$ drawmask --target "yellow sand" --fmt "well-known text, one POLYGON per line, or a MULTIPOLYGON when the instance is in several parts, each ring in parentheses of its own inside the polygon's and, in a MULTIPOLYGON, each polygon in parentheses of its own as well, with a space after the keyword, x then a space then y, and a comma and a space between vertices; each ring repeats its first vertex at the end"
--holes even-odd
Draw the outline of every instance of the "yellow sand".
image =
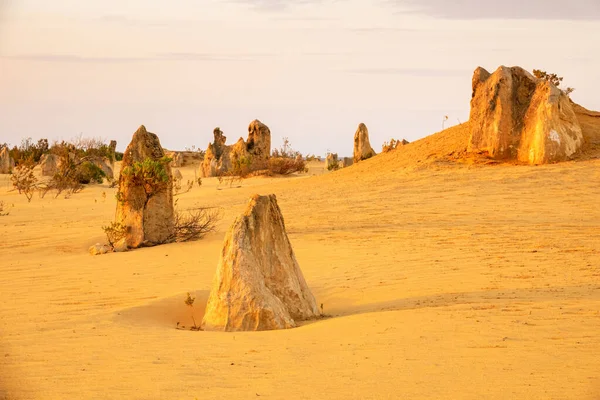
MULTIPOLYGON (((224 213, 217 232, 200 241, 136 250, 129 253, 89 256, 88 246, 105 240, 101 227, 113 220, 116 190, 104 185, 91 186, 70 198, 34 198, 31 202, 9 189, 8 176, 0 175, 0 199, 9 205, 10 215, 0 218, 0 399, 301 399, 600 399, 600 160, 544 166, 482 166, 444 161, 427 162, 427 152, 421 149, 416 161, 412 148, 434 146, 425 140, 334 173, 324 173, 323 164, 312 164, 309 176, 285 178, 251 178, 240 187, 217 190, 217 179, 204 179, 202 187, 176 197, 180 209, 198 206, 220 206, 224 213), (296 256, 317 301, 332 318, 309 323, 293 330, 235 334, 176 330, 176 323, 190 327, 190 311, 183 303, 188 290, 197 296, 193 316, 200 322, 226 230, 253 193, 276 193, 296 256)), ((443 140, 462 145, 460 126, 443 140)), ((194 178, 194 168, 183 168, 184 180, 194 178)))

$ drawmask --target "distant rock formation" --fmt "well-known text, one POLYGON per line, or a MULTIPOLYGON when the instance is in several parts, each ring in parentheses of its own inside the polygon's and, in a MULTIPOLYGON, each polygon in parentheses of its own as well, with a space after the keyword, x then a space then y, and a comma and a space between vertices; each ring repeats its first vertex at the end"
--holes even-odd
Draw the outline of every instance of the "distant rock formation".
POLYGON ((249 170, 254 170, 264 168, 270 155, 271 143, 271 136, 269 128, 258 120, 255 120, 250 123, 248 130, 248 138, 245 142, 242 137, 233 145, 226 145, 226 138, 220 128, 216 128, 213 132, 214 138, 214 142, 210 143, 205 153, 204 159, 200 167, 200 177, 211 177, 223 175, 231 171, 234 167, 240 163, 248 163, 249 170))
POLYGON ((138 179, 132 179, 131 171, 135 163, 147 160, 158 161, 164 157, 164 152, 160 144, 159 138, 153 133, 147 132, 143 124, 134 134, 131 142, 124 153, 120 177, 116 215, 116 222, 122 224, 127 228, 126 243, 129 248, 136 248, 142 246, 148 246, 163 243, 172 235, 174 223, 174 215, 172 185, 173 187, 171 167, 168 163, 164 166, 168 180, 157 189, 150 188, 138 179))
POLYGON ((48 176, 52 177, 58 172, 59 164, 59 156, 52 154, 48 153, 41 156, 39 164, 41 168, 41 172, 42 176, 48 176))
POLYGON ((391 139, 389 143, 385 142, 382 146, 382 153, 385 153, 395 149, 406 145, 410 143, 405 139, 400 140, 392 139, 391 139))
POLYGON ((353 165, 353 158, 351 157, 343 157, 342 162, 343 169, 344 168, 349 167, 349 166, 353 165))
POLYGON ((171 163, 171 167, 178 168, 183 166, 184 161, 184 157, 182 153, 181 152, 171 151, 166 151, 165 154, 168 157, 172 159, 171 163))
POLYGON ((112 181, 114 178, 114 161, 111 161, 111 159, 107 157, 102 157, 102 158, 94 160, 93 163, 99 167, 103 171, 106 176, 108 180, 112 181))
POLYGON ((110 155, 109 158, 110 158, 112 162, 116 161, 116 148, 117 144, 116 140, 111 140, 109 146, 109 151, 110 155))
POLYGON ((376 155, 375 151, 372 148, 369 141, 369 135, 367 127, 364 123, 360 123, 356 132, 354 136, 354 146, 353 157, 354 163, 370 158, 376 155))
POLYGON ((326 157, 326 168, 329 170, 334 170, 339 168, 339 164, 338 155, 337 153, 329 153, 326 157))
POLYGON ((7 147, 2 147, 0 150, 0 174, 6 174, 11 173, 11 172, 14 167, 14 161, 10 155, 9 150, 7 147))
POLYGON ((251 198, 244 213, 236 219, 226 235, 222 252, 202 323, 203 330, 234 331, 255 331, 291 328, 296 326, 296 321, 307 320, 320 315, 314 298, 307 285, 297 262, 286 232, 283 218, 275 195, 263 196, 256 195, 251 198))
POLYGON ((583 143, 582 131, 568 96, 562 91, 547 81, 535 77, 520 67, 508 68, 502 65, 492 74, 479 66, 474 73, 472 84, 473 89, 470 118, 471 134, 467 151, 485 153, 492 158, 502 160, 516 160, 532 164, 541 164, 565 160, 569 158, 579 151, 583 143))

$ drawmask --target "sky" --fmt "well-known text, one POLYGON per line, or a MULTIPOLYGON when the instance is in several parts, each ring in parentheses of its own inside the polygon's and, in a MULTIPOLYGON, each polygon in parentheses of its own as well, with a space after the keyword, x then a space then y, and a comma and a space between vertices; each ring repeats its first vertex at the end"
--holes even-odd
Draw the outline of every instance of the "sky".
POLYGON ((294 150, 323 156, 329 151, 351 156, 356 126, 365 122, 375 151, 389 138, 415 140, 468 119, 472 72, 480 65, 491 72, 501 65, 541 69, 564 76, 564 85, 574 87, 573 100, 590 109, 600 110, 600 51, 600 0, 454 0, 102 0, 0 0, 0 143, 18 144, 25 137, 67 140, 81 135, 117 141, 122 152, 141 123, 157 135, 167 149, 206 148, 216 126, 221 128, 231 143, 247 135, 247 125, 255 118, 270 126, 273 146, 278 148, 287 136, 294 150))

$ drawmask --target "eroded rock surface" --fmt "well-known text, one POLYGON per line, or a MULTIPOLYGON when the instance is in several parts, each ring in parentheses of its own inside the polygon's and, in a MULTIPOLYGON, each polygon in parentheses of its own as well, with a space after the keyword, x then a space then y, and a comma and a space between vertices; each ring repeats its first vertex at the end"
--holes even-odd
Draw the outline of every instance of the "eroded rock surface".
POLYGON ((286 233, 283 217, 279 208, 275 195, 264 196, 254 195, 248 204, 244 213, 237 218, 227 233, 202 324, 203 330, 234 331, 253 331, 291 328, 296 326, 296 321, 306 320, 319 316, 316 302, 303 276, 286 233))

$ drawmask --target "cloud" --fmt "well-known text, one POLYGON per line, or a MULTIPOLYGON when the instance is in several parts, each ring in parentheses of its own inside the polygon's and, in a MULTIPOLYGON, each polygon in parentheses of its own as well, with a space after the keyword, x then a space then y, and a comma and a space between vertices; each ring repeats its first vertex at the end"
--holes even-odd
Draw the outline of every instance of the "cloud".
POLYGON ((333 0, 228 0, 233 3, 245 4, 250 6, 255 9, 260 11, 279 12, 286 10, 294 6, 300 5, 313 4, 317 4, 322 3, 326 1, 335 1, 333 0))
POLYGON ((354 74, 383 75, 403 75, 417 77, 459 77, 470 76, 472 71, 463 70, 439 69, 415 68, 365 68, 361 69, 355 69, 347 70, 346 72, 354 74))
POLYGON ((159 61, 191 61, 220 62, 243 61, 253 61, 259 58, 269 57, 274 55, 265 53, 247 54, 226 54, 204 53, 158 53, 150 56, 130 57, 98 56, 86 56, 63 54, 35 54, 13 55, 4 55, 0 56, 1 59, 29 61, 48 62, 77 63, 129 63, 159 61))
POLYGON ((600 0, 571 0, 567 1, 545 0, 506 0, 502 1, 490 0, 457 0, 453 1, 443 0, 384 0, 385 3, 395 5, 402 8, 397 14, 422 14, 438 18, 451 19, 524 19, 547 20, 600 20, 600 0))

